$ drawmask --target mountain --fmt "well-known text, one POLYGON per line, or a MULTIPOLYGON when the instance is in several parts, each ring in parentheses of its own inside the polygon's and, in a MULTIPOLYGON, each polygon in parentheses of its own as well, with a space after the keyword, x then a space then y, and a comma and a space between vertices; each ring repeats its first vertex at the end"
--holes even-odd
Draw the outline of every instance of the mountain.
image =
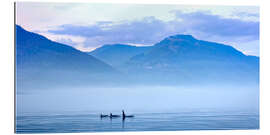
POLYGON ((103 80, 109 79, 111 75, 116 75, 120 73, 117 70, 107 64, 88 54, 75 49, 75 48, 62 44, 52 41, 41 35, 24 30, 21 26, 16 25, 16 65, 17 85, 20 87, 27 87, 42 86, 48 87, 51 85, 55 85, 84 83, 89 84, 103 80))
POLYGON ((197 39, 190 35, 178 35, 170 36, 157 43, 152 46, 146 47, 139 47, 121 44, 105 45, 89 53, 82 52, 72 47, 52 41, 41 35, 27 31, 16 25, 16 85, 17 89, 34 89, 56 87, 66 87, 79 85, 104 86, 108 84, 133 85, 176 85, 206 83, 215 84, 222 83, 231 84, 231 82, 236 83, 259 83, 259 58, 254 56, 248 56, 237 50, 231 46, 197 39))
POLYGON ((95 50, 88 53, 89 54, 96 57, 97 58, 113 66, 117 67, 128 61, 130 58, 134 56, 145 52, 149 50, 150 50, 151 47, 139 47, 127 45, 121 44, 112 44, 110 45, 105 45, 99 48, 95 49, 95 50))
POLYGON ((228 45, 227 45, 195 39, 192 35, 175 35, 166 38, 160 42, 154 45, 151 49, 146 52, 139 54, 135 56, 131 57, 129 61, 125 63, 125 72, 133 73, 137 80, 142 80, 142 82, 152 81, 161 83, 168 82, 174 83, 193 82, 220 82, 225 81, 240 82, 244 82, 248 81, 253 82, 259 82, 259 58, 254 56, 248 56, 228 45))

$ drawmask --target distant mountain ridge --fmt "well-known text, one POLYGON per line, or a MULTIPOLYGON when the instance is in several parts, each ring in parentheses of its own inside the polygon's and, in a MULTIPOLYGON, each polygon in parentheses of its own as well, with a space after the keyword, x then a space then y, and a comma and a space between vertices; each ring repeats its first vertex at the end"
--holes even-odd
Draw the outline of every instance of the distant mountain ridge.
MULTIPOLYGON (((245 80, 252 81, 258 81, 259 75, 259 58, 254 56, 246 56, 241 52, 228 45, 205 41, 196 39, 190 35, 174 35, 166 38, 160 42, 154 45, 152 49, 145 53, 132 57, 128 63, 125 64, 130 66, 129 71, 136 69, 137 70, 143 71, 142 74, 148 74, 155 78, 161 78, 161 80, 166 80, 168 81, 173 80, 177 80, 176 82, 186 81, 186 79, 191 80, 198 80, 198 82, 205 81, 205 80, 212 81, 241 81, 245 80)), ((142 78, 148 78, 144 75, 142 75, 142 78)))
MULTIPOLYGON (((241 52, 235 49, 231 46, 212 42, 200 40, 195 39, 195 38, 190 35, 174 35, 176 36, 171 36, 166 38, 153 46, 153 48, 147 52, 143 54, 143 59, 148 59, 152 61, 155 59, 155 60, 160 59, 175 60, 182 60, 180 59, 186 60, 188 59, 197 61, 198 60, 210 59, 211 60, 233 60, 230 58, 251 58, 258 59, 258 57, 254 56, 247 56, 245 55, 241 52)), ((138 56, 132 57, 132 61, 136 60, 137 59, 142 59, 142 55, 138 56)), ((176 62, 177 63, 176 61, 172 61, 172 62, 176 62)))
MULTIPOLYGON (((136 81, 147 82, 172 82, 175 84, 182 82, 186 83, 188 80, 193 81, 201 82, 209 79, 213 81, 242 81, 246 80, 251 81, 258 82, 259 74, 259 58, 255 56, 248 56, 237 50, 231 46, 207 41, 199 40, 190 35, 173 35, 164 39, 158 43, 148 47, 138 53, 129 55, 125 61, 119 61, 118 57, 125 56, 128 51, 124 53, 118 49, 117 45, 105 46, 98 48, 91 53, 90 54, 102 59, 101 57, 109 57, 111 62, 118 61, 118 66, 120 70, 134 77, 136 81), (116 53, 106 53, 111 51, 116 53), (114 57, 115 55, 119 56, 114 57)), ((139 52, 135 50, 140 47, 133 47, 133 52, 139 52)), ((130 46, 125 46, 125 47, 130 48, 130 46)), ((120 46, 124 47, 124 45, 120 46)))
MULTIPOLYGON (((55 60, 60 59, 60 60, 65 57, 66 57, 70 58, 63 61, 57 61, 61 63, 51 63, 54 64, 58 64, 53 68, 57 68, 61 64, 69 64, 68 68, 75 70, 71 68, 84 68, 88 70, 88 68, 92 68, 92 70, 100 70, 100 68, 96 68, 95 66, 102 66, 107 69, 104 70, 113 70, 113 68, 101 61, 100 61, 94 57, 88 55, 72 47, 52 41, 40 35, 33 33, 25 31, 24 29, 19 26, 16 26, 16 33, 17 41, 16 39, 17 48, 16 52, 18 57, 18 61, 17 59, 18 64, 25 62, 27 62, 27 60, 36 60, 34 59, 38 57, 43 58, 37 60, 41 62, 39 63, 35 62, 34 64, 44 64, 42 59, 46 60, 44 62, 48 62, 46 59, 51 58, 53 58, 49 60, 55 60), (43 53, 44 53, 44 55, 49 52, 50 55, 46 57, 42 57, 43 53), (76 67, 78 63, 82 64, 83 63, 84 64, 79 66, 81 67, 76 67), (70 60, 73 59, 77 59, 73 61, 70 60)), ((48 66, 48 63, 45 63, 47 64, 42 66, 48 66)))
POLYGON ((101 60, 113 66, 119 66, 124 63, 128 61, 130 58, 134 56, 145 52, 151 49, 151 47, 140 47, 128 45, 122 44, 110 44, 106 45, 103 45, 103 46, 92 51, 87 54, 89 54, 96 57, 101 60))
POLYGON ((52 41, 41 35, 27 31, 17 25, 16 28, 16 70, 17 88, 30 88, 37 89, 41 87, 44 88, 54 86, 66 86, 83 85, 104 86, 107 84, 115 84, 120 86, 125 85, 178 85, 189 84, 208 83, 212 84, 221 83, 259 83, 259 57, 253 56, 248 56, 230 46, 213 42, 199 40, 190 35, 175 35, 167 37, 152 46, 140 47, 122 44, 117 44, 105 45, 90 52, 86 53, 69 46, 52 41))
POLYGON ((87 82, 90 84, 96 81, 111 75, 120 74, 117 70, 105 63, 92 56, 91 56, 72 47, 52 41, 41 35, 24 30, 21 26, 16 25, 16 67, 18 82, 19 86, 25 85, 30 86, 32 82, 33 87, 35 82, 40 85, 53 85, 53 84, 57 85, 63 83, 63 84, 87 82), (99 78, 96 77, 99 76, 99 78))

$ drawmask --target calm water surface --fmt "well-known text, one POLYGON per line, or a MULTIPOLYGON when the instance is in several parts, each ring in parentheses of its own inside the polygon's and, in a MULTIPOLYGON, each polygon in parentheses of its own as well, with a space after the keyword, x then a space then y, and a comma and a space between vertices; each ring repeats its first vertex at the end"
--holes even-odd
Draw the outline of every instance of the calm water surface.
POLYGON ((217 130, 240 129, 259 129, 259 115, 257 114, 241 112, 201 112, 182 112, 180 113, 136 113, 134 118, 127 118, 123 121, 122 118, 112 118, 114 119, 106 118, 100 118, 98 114, 79 114, 73 115, 69 114, 45 115, 38 115, 34 116, 32 115, 16 116, 16 133, 55 133, 78 132, 101 132, 124 131, 165 131, 188 130, 217 130))

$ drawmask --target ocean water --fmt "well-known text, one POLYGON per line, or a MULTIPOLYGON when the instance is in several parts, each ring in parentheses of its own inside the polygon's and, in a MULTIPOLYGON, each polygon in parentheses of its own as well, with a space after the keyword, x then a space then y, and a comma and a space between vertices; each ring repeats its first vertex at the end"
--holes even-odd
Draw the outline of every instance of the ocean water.
POLYGON ((168 131, 191 130, 223 130, 246 129, 259 129, 259 115, 255 113, 239 112, 219 112, 199 111, 197 112, 190 112, 168 113, 132 113, 136 116, 133 118, 126 118, 124 121, 121 117, 119 118, 100 118, 98 114, 89 114, 85 113, 79 114, 60 114, 54 115, 50 114, 30 115, 22 115, 16 117, 16 133, 56 133, 89 132, 99 132, 132 131, 168 131))

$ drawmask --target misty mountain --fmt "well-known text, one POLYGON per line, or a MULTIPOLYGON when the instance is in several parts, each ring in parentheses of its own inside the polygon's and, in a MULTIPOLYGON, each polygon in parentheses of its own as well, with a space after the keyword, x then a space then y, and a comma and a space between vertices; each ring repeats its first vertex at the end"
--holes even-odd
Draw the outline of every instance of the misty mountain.
POLYGON ((105 45, 90 52, 88 53, 93 56, 113 66, 119 66, 126 62, 132 57, 145 52, 151 49, 151 47, 138 47, 129 45, 119 44, 113 44, 109 45, 105 45))
POLYGON ((134 73, 134 75, 138 80, 149 81, 155 81, 163 83, 166 82, 176 83, 190 82, 233 81, 246 82, 244 81, 258 82, 259 78, 259 58, 254 56, 248 56, 228 45, 227 45, 195 39, 192 35, 175 35, 166 38, 153 46, 151 49, 146 52, 139 54, 135 56, 131 57, 129 61, 125 63, 124 71, 130 73, 134 73))
POLYGON ((16 25, 16 69, 18 86, 24 86, 31 87, 36 85, 39 86, 69 84, 83 83, 90 84, 101 80, 108 79, 110 75, 116 75, 120 73, 117 70, 105 63, 92 56, 78 50, 72 47, 52 41, 41 35, 24 30, 22 27, 16 25))
POLYGON ((52 41, 41 35, 27 31, 16 25, 16 66, 17 88, 42 88, 62 86, 87 85, 103 86, 107 84, 128 85, 153 85, 176 85, 206 83, 224 83, 228 82, 241 83, 259 82, 259 58, 254 56, 248 56, 230 46, 213 42, 199 40, 190 35, 176 35, 168 37, 150 47, 139 47, 121 44, 105 45, 88 53, 82 52, 72 47, 52 41))

